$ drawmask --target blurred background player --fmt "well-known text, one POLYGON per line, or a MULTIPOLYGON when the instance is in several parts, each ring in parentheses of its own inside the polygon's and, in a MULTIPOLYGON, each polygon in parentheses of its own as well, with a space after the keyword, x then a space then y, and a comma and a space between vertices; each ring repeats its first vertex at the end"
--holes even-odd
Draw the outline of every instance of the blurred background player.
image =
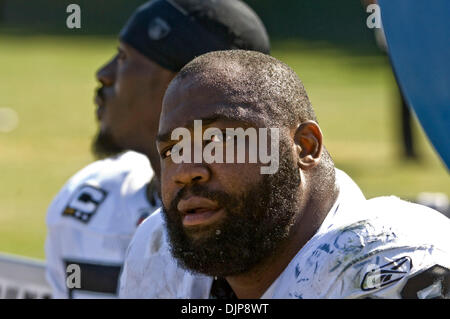
POLYGON ((118 53, 96 73, 101 86, 96 95, 97 112, 100 128, 93 144, 93 150, 98 157, 104 158, 89 165, 73 176, 57 195, 49 207, 47 218, 48 234, 46 243, 47 275, 55 298, 98 297, 112 297, 116 295, 118 280, 127 246, 137 226, 159 206, 159 156, 155 145, 162 100, 166 87, 179 70, 193 58, 206 52, 239 48, 269 53, 270 47, 266 30, 255 12, 239 0, 158 0, 148 2, 137 9, 120 33, 118 53), (65 272, 71 263, 80 268, 81 277, 76 279, 76 269, 65 272))

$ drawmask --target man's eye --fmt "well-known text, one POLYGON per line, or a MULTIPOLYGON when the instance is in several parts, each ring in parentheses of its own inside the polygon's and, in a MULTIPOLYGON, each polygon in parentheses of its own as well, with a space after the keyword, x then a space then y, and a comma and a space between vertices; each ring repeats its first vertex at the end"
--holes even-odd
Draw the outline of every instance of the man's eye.
POLYGON ((233 136, 233 134, 227 134, 226 132, 223 132, 212 135, 210 142, 216 142, 214 143, 223 142, 228 142, 232 140, 233 136))
POLYGON ((167 149, 162 152, 161 155, 162 159, 165 159, 171 156, 172 154, 172 147, 171 147, 167 149))
POLYGON ((183 151, 182 147, 178 144, 176 144, 164 150, 161 154, 161 158, 164 159, 165 159, 172 156, 174 154, 178 154, 176 155, 181 156, 183 155, 183 151))
POLYGON ((211 142, 223 142, 223 133, 219 134, 214 134, 211 138, 211 142))

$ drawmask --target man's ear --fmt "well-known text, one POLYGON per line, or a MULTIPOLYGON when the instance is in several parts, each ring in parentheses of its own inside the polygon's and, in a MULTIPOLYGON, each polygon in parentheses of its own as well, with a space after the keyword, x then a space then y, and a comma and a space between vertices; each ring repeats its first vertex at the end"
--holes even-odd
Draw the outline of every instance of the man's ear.
POLYGON ((309 120, 304 122, 299 125, 295 132, 294 137, 294 142, 296 146, 297 150, 297 159, 299 167, 304 170, 310 169, 316 166, 319 162, 321 157, 323 145, 322 144, 322 133, 317 123, 309 120))

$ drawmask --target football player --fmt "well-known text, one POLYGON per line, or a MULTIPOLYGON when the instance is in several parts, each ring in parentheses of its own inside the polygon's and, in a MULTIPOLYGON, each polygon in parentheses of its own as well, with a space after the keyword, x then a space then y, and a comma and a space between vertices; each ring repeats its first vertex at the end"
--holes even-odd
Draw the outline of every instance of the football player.
POLYGON ((47 277, 53 289, 53 298, 97 297, 113 297, 117 295, 117 284, 127 246, 138 225, 159 206, 159 181, 159 157, 155 143, 163 95, 170 81, 183 66, 197 56, 210 51, 241 48, 269 53, 269 40, 264 26, 254 11, 240 0, 156 0, 146 3, 137 9, 120 33, 118 53, 96 73, 101 86, 96 94, 97 114, 100 126, 94 145, 95 152, 105 158, 89 165, 74 175, 64 186, 49 206, 47 218, 48 234, 46 243, 47 277))
MULTIPOLYGON (((322 133, 302 82, 287 65, 267 55, 252 51, 233 50, 207 53, 186 65, 171 83, 164 98, 157 142, 161 158, 162 209, 151 216, 141 225, 130 244, 121 279, 120 297, 127 298, 449 298, 450 270, 450 220, 438 212, 423 206, 403 201, 395 197, 382 197, 366 200, 356 184, 343 172, 336 169, 330 155, 324 146, 322 133), (180 141, 172 139, 172 132, 179 127, 192 134, 194 120, 202 120, 205 131, 216 132, 210 138, 204 135, 204 146, 218 154, 228 154, 228 145, 235 146, 236 135, 229 134, 232 128, 278 129, 278 142, 269 147, 279 151, 278 170, 272 174, 261 174, 264 161, 234 163, 205 160, 205 151, 201 161, 175 160, 174 154, 180 152, 180 141)), ((265 139, 276 139, 277 134, 271 134, 265 139)), ((188 144, 195 150, 197 146, 194 141, 188 144)), ((245 158, 250 158, 249 144, 245 158)))

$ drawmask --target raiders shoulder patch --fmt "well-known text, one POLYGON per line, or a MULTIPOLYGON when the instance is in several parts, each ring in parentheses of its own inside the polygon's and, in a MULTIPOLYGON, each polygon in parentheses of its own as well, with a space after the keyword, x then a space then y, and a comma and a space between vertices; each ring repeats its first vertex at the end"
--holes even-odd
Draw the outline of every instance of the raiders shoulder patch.
POLYGON ((107 195, 107 192, 99 188, 89 185, 83 185, 77 189, 72 196, 68 204, 61 215, 71 217, 76 219, 84 223, 88 223, 95 213, 100 205, 105 199, 107 195))

